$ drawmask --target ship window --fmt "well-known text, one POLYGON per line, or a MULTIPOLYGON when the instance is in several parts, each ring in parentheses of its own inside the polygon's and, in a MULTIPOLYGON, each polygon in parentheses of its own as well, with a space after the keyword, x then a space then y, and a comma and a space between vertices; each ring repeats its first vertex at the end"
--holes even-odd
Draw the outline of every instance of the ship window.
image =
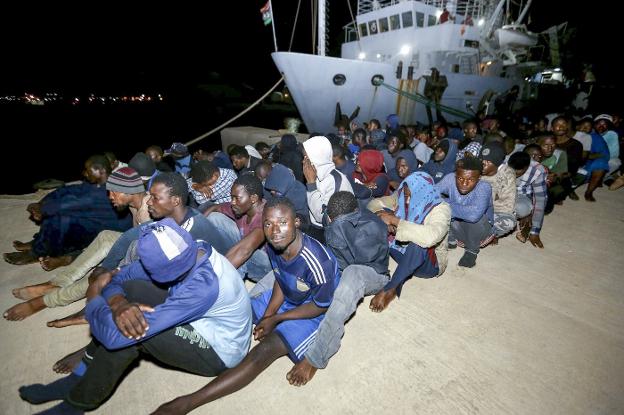
POLYGON ((420 12, 416 12, 416 26, 419 27, 424 27, 424 13, 420 12))
POLYGON ((372 21, 368 23, 369 27, 369 31, 371 35, 377 34, 378 30, 377 22, 376 21, 372 21))
POLYGON ((479 41, 473 40, 464 40, 464 47, 477 48, 479 48, 479 41))
POLYGON ((428 26, 432 26, 436 25, 437 20, 435 15, 428 15, 428 26))
POLYGON ((380 33, 387 32, 388 30, 388 20, 385 16, 384 18, 379 19, 379 29, 380 33))
POLYGON ((383 75, 377 74, 372 77, 371 82, 373 86, 379 86, 384 83, 384 79, 383 75))
POLYGON ((390 16, 390 30, 395 30, 400 29, 400 24, 399 15, 397 14, 395 15, 390 16))
POLYGON ((402 13, 402 22, 403 28, 405 28, 413 26, 413 16, 411 11, 407 12, 402 13))
POLYGON ((367 36, 368 34, 368 30, 366 23, 363 23, 359 25, 360 32, 360 36, 363 37, 367 36))
POLYGON ((345 84, 346 82, 346 78, 344 74, 336 74, 333 78, 333 83, 337 86, 341 86, 345 84))

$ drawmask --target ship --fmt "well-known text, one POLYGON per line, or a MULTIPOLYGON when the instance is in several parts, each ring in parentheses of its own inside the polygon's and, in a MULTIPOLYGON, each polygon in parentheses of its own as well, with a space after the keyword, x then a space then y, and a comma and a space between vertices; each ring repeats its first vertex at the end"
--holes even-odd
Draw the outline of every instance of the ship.
POLYGON ((436 120, 460 121, 477 116, 479 112, 492 113, 493 101, 516 85, 522 90, 525 79, 549 65, 534 56, 548 56, 531 49, 545 45, 536 45, 536 35, 528 31, 522 22, 531 4, 531 0, 518 10, 518 18, 509 21, 508 1, 474 0, 359 0, 354 20, 343 27, 345 40, 341 47, 341 57, 326 56, 325 22, 326 4, 318 0, 318 39, 317 54, 279 51, 272 53, 273 61, 283 76, 301 117, 309 132, 329 132, 336 129, 336 105, 347 113, 356 113, 355 122, 361 125, 371 119, 385 120, 389 114, 397 114, 402 124, 430 124, 436 120))

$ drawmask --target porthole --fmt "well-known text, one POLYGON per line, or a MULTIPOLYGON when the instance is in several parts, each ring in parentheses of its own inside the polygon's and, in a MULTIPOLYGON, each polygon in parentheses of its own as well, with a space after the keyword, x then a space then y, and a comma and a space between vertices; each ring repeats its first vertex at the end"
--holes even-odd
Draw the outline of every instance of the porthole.
POLYGON ((333 78, 333 83, 337 86, 341 86, 345 84, 346 83, 346 79, 345 75, 341 74, 336 74, 333 78))
POLYGON ((372 85, 377 86, 379 86, 383 84, 384 83, 384 79, 383 75, 377 74, 378 75, 374 75, 371 80, 372 85))

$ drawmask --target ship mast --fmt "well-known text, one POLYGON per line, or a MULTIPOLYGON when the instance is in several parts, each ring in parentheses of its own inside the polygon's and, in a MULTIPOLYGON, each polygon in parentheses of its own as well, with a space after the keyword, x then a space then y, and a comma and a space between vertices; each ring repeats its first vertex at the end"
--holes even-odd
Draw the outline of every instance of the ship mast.
POLYGON ((326 44, 326 4, 325 0, 317 0, 318 7, 317 11, 318 31, 318 55, 325 56, 326 54, 325 48, 326 44))

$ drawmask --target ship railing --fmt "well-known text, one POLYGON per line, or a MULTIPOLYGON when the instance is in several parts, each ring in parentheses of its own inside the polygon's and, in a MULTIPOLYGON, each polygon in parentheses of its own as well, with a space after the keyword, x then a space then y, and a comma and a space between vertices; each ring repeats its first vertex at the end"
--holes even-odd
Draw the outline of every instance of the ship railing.
MULTIPOLYGON (((487 18, 493 11, 491 2, 483 0, 420 0, 421 3, 435 7, 441 11, 446 7, 451 4, 453 5, 453 16, 463 16, 458 21, 463 21, 466 17, 470 16, 474 22, 483 17, 487 18)), ((359 15, 397 4, 405 0, 359 0, 357 14, 359 15)))

